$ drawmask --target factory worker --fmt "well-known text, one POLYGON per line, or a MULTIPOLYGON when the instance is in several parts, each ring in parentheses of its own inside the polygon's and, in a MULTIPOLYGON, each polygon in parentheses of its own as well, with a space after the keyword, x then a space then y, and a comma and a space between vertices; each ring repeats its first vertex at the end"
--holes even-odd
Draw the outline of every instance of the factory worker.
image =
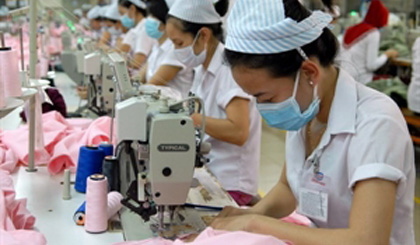
POLYGON ((146 34, 157 40, 148 58, 147 63, 140 71, 140 81, 159 86, 167 86, 172 89, 179 92, 183 98, 187 98, 193 81, 193 68, 186 66, 175 57, 174 50, 174 45, 171 40, 167 38, 167 35, 165 30, 166 20, 170 5, 168 0, 154 0, 148 3, 148 11, 149 15, 146 20, 145 25, 146 34))
POLYGON ((98 5, 94 7, 87 13, 87 18, 89 19, 89 23, 92 33, 92 37, 94 40, 98 40, 101 38, 103 29, 102 28, 102 19, 101 14, 103 10, 104 7, 98 6, 98 5))
MULTIPOLYGON (((135 63, 139 63, 138 68, 146 60, 146 56, 142 55, 139 57, 133 57, 135 48, 139 34, 144 32, 145 18, 147 15, 146 3, 141 0, 119 0, 119 5, 121 17, 121 21, 124 27, 128 28, 129 30, 122 41, 122 45, 117 48, 124 53, 128 53, 130 58, 135 60, 135 63)), ((155 42, 155 40, 149 37, 145 37, 144 43, 149 43, 150 49, 151 51, 151 48, 155 42)), ((129 63, 130 67, 134 65, 134 61, 129 63)))
POLYGON ((385 64, 390 59, 396 58, 398 56, 398 52, 392 49, 388 50, 381 55, 378 55, 380 42, 380 34, 379 29, 387 25, 389 13, 387 9, 380 0, 372 0, 367 13, 363 21, 345 31, 342 54, 346 62, 343 62, 343 67, 349 71, 357 81, 366 84, 373 80, 374 72, 385 64))
POLYGON ((122 24, 120 20, 120 15, 118 9, 118 3, 116 2, 105 7, 106 9, 104 12, 103 18, 103 22, 105 27, 105 30, 99 43, 101 47, 102 46, 115 46, 116 43, 118 38, 120 37, 123 32, 123 28, 122 24))
POLYGON ((84 27, 89 27, 89 19, 87 18, 87 14, 92 7, 90 4, 82 4, 81 8, 82 12, 82 16, 80 17, 79 24, 83 26, 84 27))
MULTIPOLYGON (((221 41, 223 37, 223 30, 221 26, 222 17, 227 9, 219 6, 227 6, 224 0, 220 0, 214 6, 211 0, 191 0, 187 1, 177 0, 170 9, 166 26, 167 35, 175 45, 175 55, 186 67, 196 67, 193 85, 190 92, 203 99, 206 116, 206 136, 204 140, 211 143, 212 148, 208 156, 209 162, 207 166, 223 186, 240 205, 246 205, 251 203, 253 196, 257 194, 261 131, 261 119, 255 107, 255 101, 238 86, 233 79, 230 69, 225 63, 223 58, 224 46, 221 41)), ((193 114, 192 118, 195 125, 201 125, 203 119, 201 114, 193 114)))
POLYGON ((12 25, 10 21, 9 19, 8 21, 9 13, 9 8, 5 6, 1 6, 3 7, 0 7, 0 31, 5 32, 10 32, 11 30, 12 25))
POLYGON ((417 38, 413 46, 413 51, 412 58, 413 56, 412 70, 413 70, 412 74, 412 78, 409 86, 408 93, 408 108, 412 111, 419 115, 420 115, 420 38, 417 38))
POLYGON ((415 244, 413 221, 415 171, 413 147, 404 118, 396 104, 388 97, 357 82, 345 71, 334 66, 334 60, 338 47, 337 40, 327 27, 332 17, 319 11, 310 12, 296 0, 237 0, 228 20, 228 28, 225 54, 235 80, 244 91, 255 96, 258 110, 270 126, 288 131, 286 139, 286 162, 279 181, 263 199, 250 209, 225 208, 211 226, 223 230, 243 230, 255 233, 271 235, 294 244, 415 244), (316 228, 285 223, 279 219, 292 213, 297 208, 297 212, 310 218, 316 228))

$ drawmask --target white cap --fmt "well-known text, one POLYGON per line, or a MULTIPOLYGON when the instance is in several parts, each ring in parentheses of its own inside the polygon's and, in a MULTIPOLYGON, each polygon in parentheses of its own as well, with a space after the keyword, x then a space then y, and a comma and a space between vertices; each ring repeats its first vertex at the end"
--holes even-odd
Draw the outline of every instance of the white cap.
POLYGON ((9 12, 9 8, 5 6, 2 6, 0 9, 0 16, 4 17, 2 16, 8 16, 9 12))
POLYGON ((297 49, 315 40, 323 33, 323 29, 328 26, 332 19, 331 16, 320 11, 315 11, 308 17, 302 21, 298 22, 286 16, 284 8, 283 1, 275 0, 241 0, 236 2, 228 19, 228 24, 226 42, 226 49, 238 52, 257 54, 271 54, 284 52, 297 49))
POLYGON ((121 17, 118 10, 118 4, 114 4, 114 3, 110 5, 107 5, 106 8, 107 8, 106 10, 103 17, 108 18, 106 19, 116 20, 120 20, 120 16, 121 17))
POLYGON ((83 15, 83 13, 81 9, 75 9, 74 11, 73 9, 73 14, 78 17, 82 17, 83 15))
POLYGON ((140 8, 145 9, 147 8, 147 5, 141 0, 127 0, 130 2, 140 8))
POLYGON ((102 7, 97 5, 98 6, 93 7, 87 14, 87 18, 90 19, 95 19, 101 17, 102 13, 102 7))
POLYGON ((92 5, 90 4, 82 4, 81 7, 82 10, 85 11, 89 11, 92 7, 92 5))
POLYGON ((170 9, 173 5, 175 2, 175 0, 165 0, 166 3, 168 8, 170 9))
POLYGON ((169 11, 169 15, 170 15, 185 21, 200 24, 214 24, 222 22, 222 18, 217 12, 215 8, 212 0, 187 0, 189 1, 181 0, 175 0, 175 2, 172 6, 169 11))

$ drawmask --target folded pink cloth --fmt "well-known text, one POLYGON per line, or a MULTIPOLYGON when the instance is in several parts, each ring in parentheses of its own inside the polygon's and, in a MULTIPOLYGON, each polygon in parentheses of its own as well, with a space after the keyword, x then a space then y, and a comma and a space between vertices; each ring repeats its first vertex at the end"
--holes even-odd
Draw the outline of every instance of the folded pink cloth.
POLYGON ((291 223, 302 226, 307 226, 308 228, 311 224, 311 221, 306 217, 297 213, 295 210, 293 213, 286 217, 281 219, 283 221, 289 223, 291 223))
POLYGON ((283 245, 288 244, 278 239, 271 236, 257 234, 240 231, 233 232, 229 232, 214 230, 211 228, 207 228, 196 238, 194 242, 186 243, 180 240, 173 241, 167 240, 160 238, 156 238, 140 241, 134 241, 118 243, 114 245, 184 245, 188 244, 195 245, 211 245, 218 244, 241 245, 262 245, 260 244, 269 245, 283 245))
POLYGON ((46 244, 45 236, 37 232, 28 230, 33 228, 35 221, 35 217, 30 214, 26 207, 26 199, 15 200, 15 194, 12 177, 9 172, 0 169, 0 244, 11 245, 17 244, 22 245, 27 244, 42 245, 46 244))
MULTIPOLYGON (((62 171, 66 168, 70 168, 74 170, 76 166, 80 147, 89 144, 99 144, 104 141, 109 141, 109 129, 111 120, 110 117, 102 117, 93 121, 89 119, 73 119, 67 120, 59 113, 55 111, 51 111, 42 115, 44 139, 44 143, 45 147, 41 149, 36 149, 35 156, 35 162, 37 165, 48 164, 48 168, 51 174, 56 174, 62 171)), ((28 126, 25 125, 16 130, 11 130, 0 132, 0 169, 5 169, 11 171, 16 167, 17 163, 21 163, 27 166, 28 160, 28 126)))
POLYGON ((44 245, 48 244, 44 236, 40 233, 35 231, 27 230, 17 230, 9 231, 1 230, 0 228, 0 244, 9 245, 44 245))

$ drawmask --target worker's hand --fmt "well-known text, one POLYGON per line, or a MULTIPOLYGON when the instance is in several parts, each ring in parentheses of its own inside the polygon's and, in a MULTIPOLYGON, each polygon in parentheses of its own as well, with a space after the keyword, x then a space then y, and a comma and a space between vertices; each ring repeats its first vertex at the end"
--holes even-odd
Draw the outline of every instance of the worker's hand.
POLYGON ((197 113, 193 113, 191 116, 192 119, 195 127, 200 127, 202 123, 202 114, 197 113))
POLYGON ((397 50, 393 49, 390 49, 384 52, 384 53, 389 59, 393 59, 397 58, 399 54, 397 50))
POLYGON ((236 216, 251 214, 253 213, 251 209, 240 208, 236 208, 231 206, 227 206, 222 210, 216 218, 222 218, 236 216))

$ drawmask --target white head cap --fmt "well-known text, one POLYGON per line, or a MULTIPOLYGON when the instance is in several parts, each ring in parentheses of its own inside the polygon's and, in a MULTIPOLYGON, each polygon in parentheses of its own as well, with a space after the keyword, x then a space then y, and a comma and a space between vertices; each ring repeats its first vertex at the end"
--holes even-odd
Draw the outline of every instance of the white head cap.
POLYGON ((327 27, 332 20, 331 16, 320 11, 315 11, 307 18, 299 22, 285 16, 283 1, 277 0, 237 0, 228 19, 228 23, 226 43, 226 49, 243 53, 262 54, 268 54, 279 53, 297 49, 317 39, 322 33, 324 28, 327 27))
POLYGON ((83 15, 83 13, 81 9, 75 9, 74 11, 73 9, 73 14, 78 17, 82 17, 83 15))
POLYGON ((102 7, 97 5, 98 6, 93 7, 87 14, 87 18, 90 19, 95 19, 101 17, 102 13, 102 7))
POLYGON ((169 11, 169 15, 170 15, 185 21, 200 24, 214 24, 222 22, 222 18, 217 12, 215 8, 212 0, 175 0, 175 2, 172 6, 169 11))
POLYGON ((120 16, 118 8, 118 3, 114 3, 105 7, 107 7, 107 8, 104 14, 104 17, 108 19, 115 20, 120 20, 120 16))
POLYGON ((5 6, 2 6, 0 9, 0 16, 3 16, 1 17, 6 16, 9 14, 9 8, 5 6))
POLYGON ((130 2, 140 8, 145 9, 147 8, 146 3, 141 0, 127 0, 130 2))
POLYGON ((89 11, 92 7, 92 5, 90 4, 82 4, 81 9, 84 11, 89 11))
POLYGON ((165 0, 166 3, 169 9, 172 7, 175 2, 175 0, 165 0))

